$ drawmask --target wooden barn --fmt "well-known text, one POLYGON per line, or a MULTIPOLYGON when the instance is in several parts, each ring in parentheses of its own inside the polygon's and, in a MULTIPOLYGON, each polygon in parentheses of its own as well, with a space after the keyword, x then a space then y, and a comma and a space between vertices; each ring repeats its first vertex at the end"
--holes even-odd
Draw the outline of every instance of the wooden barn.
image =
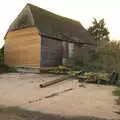
MULTIPOLYGON (((60 16, 45 10, 33 5, 29 4, 27 4, 22 11, 10 26, 5 36, 4 57, 4 61, 6 65, 17 67, 31 67, 35 68, 44 67, 48 67, 61 65, 67 62, 70 58, 74 57, 75 48, 82 45, 92 45, 93 41, 93 39, 90 35, 78 21, 71 20, 71 19, 60 16)), ((74 63, 74 61, 71 62, 74 63)))

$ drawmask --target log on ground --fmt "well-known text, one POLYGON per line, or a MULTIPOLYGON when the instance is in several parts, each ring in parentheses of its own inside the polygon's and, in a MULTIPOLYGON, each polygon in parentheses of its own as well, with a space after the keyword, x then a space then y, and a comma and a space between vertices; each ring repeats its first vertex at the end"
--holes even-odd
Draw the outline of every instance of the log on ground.
POLYGON ((64 78, 60 78, 55 80, 50 81, 40 84, 40 88, 42 88, 55 84, 63 81, 69 78, 67 77, 62 77, 64 78))

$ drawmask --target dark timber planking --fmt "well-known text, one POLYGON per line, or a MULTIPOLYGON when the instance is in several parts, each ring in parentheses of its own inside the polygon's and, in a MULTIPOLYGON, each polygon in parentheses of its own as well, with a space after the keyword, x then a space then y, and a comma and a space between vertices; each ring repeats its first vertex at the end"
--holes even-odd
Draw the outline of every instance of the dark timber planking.
POLYGON ((43 37, 42 36, 41 47, 41 67, 46 67, 44 66, 50 67, 60 65, 62 64, 62 59, 63 54, 62 50, 63 52, 62 41, 59 41, 43 37))

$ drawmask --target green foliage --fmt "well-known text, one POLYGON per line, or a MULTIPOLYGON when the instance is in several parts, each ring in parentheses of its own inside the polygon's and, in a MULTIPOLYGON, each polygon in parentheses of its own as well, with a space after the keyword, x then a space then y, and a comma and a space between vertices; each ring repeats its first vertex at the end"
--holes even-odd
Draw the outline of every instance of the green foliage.
POLYGON ((110 42, 103 46, 101 46, 97 49, 97 53, 96 53, 99 57, 99 61, 101 64, 102 68, 108 71, 108 72, 111 71, 115 70, 115 71, 119 73, 120 71, 120 42, 117 42, 113 41, 115 42, 110 42))
POLYGON ((116 96, 120 96, 120 87, 117 87, 115 91, 113 91, 114 95, 116 96))
POLYGON ((72 70, 71 69, 65 66, 60 66, 56 67, 48 71, 48 73, 57 74, 68 74, 68 71, 72 70))
MULTIPOLYGON (((118 41, 111 41, 107 43, 103 45, 104 44, 102 44, 96 48, 95 52, 91 55, 89 59, 85 58, 89 56, 83 56, 88 54, 83 53, 85 52, 83 50, 82 53, 79 48, 79 50, 80 52, 77 52, 78 55, 77 60, 77 65, 78 65, 80 66, 76 68, 82 70, 90 72, 104 72, 111 73, 113 71, 117 72, 119 75, 119 80, 120 78, 120 42, 118 41), (85 54, 83 55, 81 54, 85 54)), ((117 81, 117 85, 119 85, 120 83, 119 81, 117 81)), ((74 69, 76 69, 75 66, 74 69)), ((90 49, 89 50, 90 52, 90 49)))
POLYGON ((116 84, 118 86, 120 86, 120 80, 118 80, 116 84))
POLYGON ((72 70, 72 69, 66 66, 61 65, 53 68, 49 68, 43 69, 45 68, 41 69, 40 68, 40 73, 44 73, 53 74, 68 74, 68 72, 72 70))
POLYGON ((4 62, 4 47, 0 49, 0 64, 3 64, 4 62))
POLYGON ((0 73, 4 73, 8 72, 9 67, 7 65, 1 64, 0 65, 0 73))
POLYGON ((8 72, 17 72, 16 68, 12 67, 9 67, 8 70, 8 72))
POLYGON ((75 47, 75 51, 74 58, 73 58, 75 62, 75 65, 80 66, 83 68, 88 69, 90 68, 91 70, 93 66, 93 69, 94 67, 93 64, 94 66, 94 64, 90 63, 94 61, 94 63, 96 62, 95 59, 98 59, 94 57, 93 59, 93 57, 95 52, 95 48, 92 47, 94 46, 89 46, 85 45, 80 47, 78 46, 75 47))
POLYGON ((118 98, 116 102, 118 102, 116 103, 120 105, 120 87, 117 87, 115 91, 113 91, 113 94, 116 96, 118 96, 118 98))
POLYGON ((17 71, 14 67, 10 67, 4 64, 0 64, 0 73, 4 73, 13 72, 17 72, 17 71))
MULTIPOLYGON (((109 35, 108 37, 109 33, 108 30, 105 26, 105 24, 104 19, 102 19, 98 21, 95 18, 94 20, 91 27, 89 27, 88 31, 89 31, 91 35, 95 38, 95 43, 97 43, 97 46, 89 46, 85 45, 80 47, 76 47, 75 50, 75 54, 74 61, 75 59, 75 64, 81 66, 83 70, 84 69, 88 71, 103 71, 108 72, 108 68, 110 72, 111 71, 110 66, 111 60, 112 62, 113 57, 109 56, 108 58, 108 52, 112 52, 110 51, 108 46, 112 46, 110 45, 113 43, 109 42, 109 35)), ((114 49, 113 47, 112 49, 114 49)))
POLYGON ((108 83, 110 79, 109 78, 109 74, 105 73, 95 72, 86 72, 84 75, 85 78, 87 78, 87 81, 90 82, 95 82, 95 83, 99 81, 101 82, 102 80, 104 83, 108 83))
POLYGON ((109 35, 108 37, 109 33, 108 30, 105 26, 105 24, 104 19, 102 19, 98 21, 94 18, 94 21, 92 22, 92 26, 89 27, 88 30, 90 34, 94 37, 96 42, 99 43, 102 41, 105 41, 103 42, 108 41, 109 41, 109 35))

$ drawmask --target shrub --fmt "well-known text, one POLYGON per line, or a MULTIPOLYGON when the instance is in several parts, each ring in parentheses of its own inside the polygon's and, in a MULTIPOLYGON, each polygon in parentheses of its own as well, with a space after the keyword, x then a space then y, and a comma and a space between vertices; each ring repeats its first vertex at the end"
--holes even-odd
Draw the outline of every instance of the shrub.
POLYGON ((16 68, 12 67, 9 67, 8 70, 8 72, 17 72, 16 68))
POLYGON ((120 86, 120 80, 118 80, 116 84, 118 86, 120 86))
POLYGON ((118 99, 116 100, 117 104, 119 104, 120 106, 120 87, 117 87, 115 91, 113 91, 113 94, 116 96, 118 96, 118 99))
POLYGON ((4 64, 0 64, 0 73, 15 72, 17 72, 17 70, 13 67, 9 67, 9 66, 4 64))

